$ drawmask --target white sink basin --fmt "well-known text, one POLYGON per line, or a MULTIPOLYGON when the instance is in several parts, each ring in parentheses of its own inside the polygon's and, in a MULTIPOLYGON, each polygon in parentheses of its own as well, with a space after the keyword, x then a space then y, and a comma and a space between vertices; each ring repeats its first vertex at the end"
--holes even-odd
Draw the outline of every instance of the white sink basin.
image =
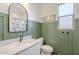
POLYGON ((33 42, 31 41, 23 41, 21 42, 16 42, 15 45, 18 49, 18 47, 23 47, 31 45, 33 42))

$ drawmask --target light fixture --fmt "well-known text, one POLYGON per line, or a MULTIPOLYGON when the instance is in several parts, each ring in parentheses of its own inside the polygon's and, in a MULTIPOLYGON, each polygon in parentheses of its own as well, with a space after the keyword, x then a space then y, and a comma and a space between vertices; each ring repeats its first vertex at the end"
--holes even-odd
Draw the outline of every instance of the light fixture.
POLYGON ((47 16, 47 20, 51 19, 49 18, 51 17, 47 16))

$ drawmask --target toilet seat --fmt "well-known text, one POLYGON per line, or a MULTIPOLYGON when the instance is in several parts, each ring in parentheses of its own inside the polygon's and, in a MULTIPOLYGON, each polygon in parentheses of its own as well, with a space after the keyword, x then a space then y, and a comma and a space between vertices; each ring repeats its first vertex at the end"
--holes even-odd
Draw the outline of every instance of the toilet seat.
POLYGON ((51 46, 47 45, 43 45, 42 50, 45 52, 49 53, 53 52, 53 48, 51 46))

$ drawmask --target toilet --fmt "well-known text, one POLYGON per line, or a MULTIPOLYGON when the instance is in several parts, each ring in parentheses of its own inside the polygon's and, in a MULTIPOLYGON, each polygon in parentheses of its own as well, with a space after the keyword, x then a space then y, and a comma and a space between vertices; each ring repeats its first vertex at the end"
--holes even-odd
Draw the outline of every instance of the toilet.
POLYGON ((43 45, 41 49, 41 55, 51 55, 52 51, 53 53, 53 48, 51 46, 47 45, 43 45))
POLYGON ((47 45, 43 45, 43 42, 44 38, 40 38, 38 39, 41 43, 41 49, 40 54, 43 55, 51 55, 52 51, 53 53, 53 48, 51 46, 47 45))

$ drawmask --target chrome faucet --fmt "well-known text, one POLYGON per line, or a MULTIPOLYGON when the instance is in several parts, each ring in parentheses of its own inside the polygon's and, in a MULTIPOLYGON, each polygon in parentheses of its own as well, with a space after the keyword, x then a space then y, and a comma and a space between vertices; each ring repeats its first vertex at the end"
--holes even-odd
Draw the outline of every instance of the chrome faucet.
POLYGON ((20 41, 21 43, 23 39, 23 35, 20 35, 20 41))

